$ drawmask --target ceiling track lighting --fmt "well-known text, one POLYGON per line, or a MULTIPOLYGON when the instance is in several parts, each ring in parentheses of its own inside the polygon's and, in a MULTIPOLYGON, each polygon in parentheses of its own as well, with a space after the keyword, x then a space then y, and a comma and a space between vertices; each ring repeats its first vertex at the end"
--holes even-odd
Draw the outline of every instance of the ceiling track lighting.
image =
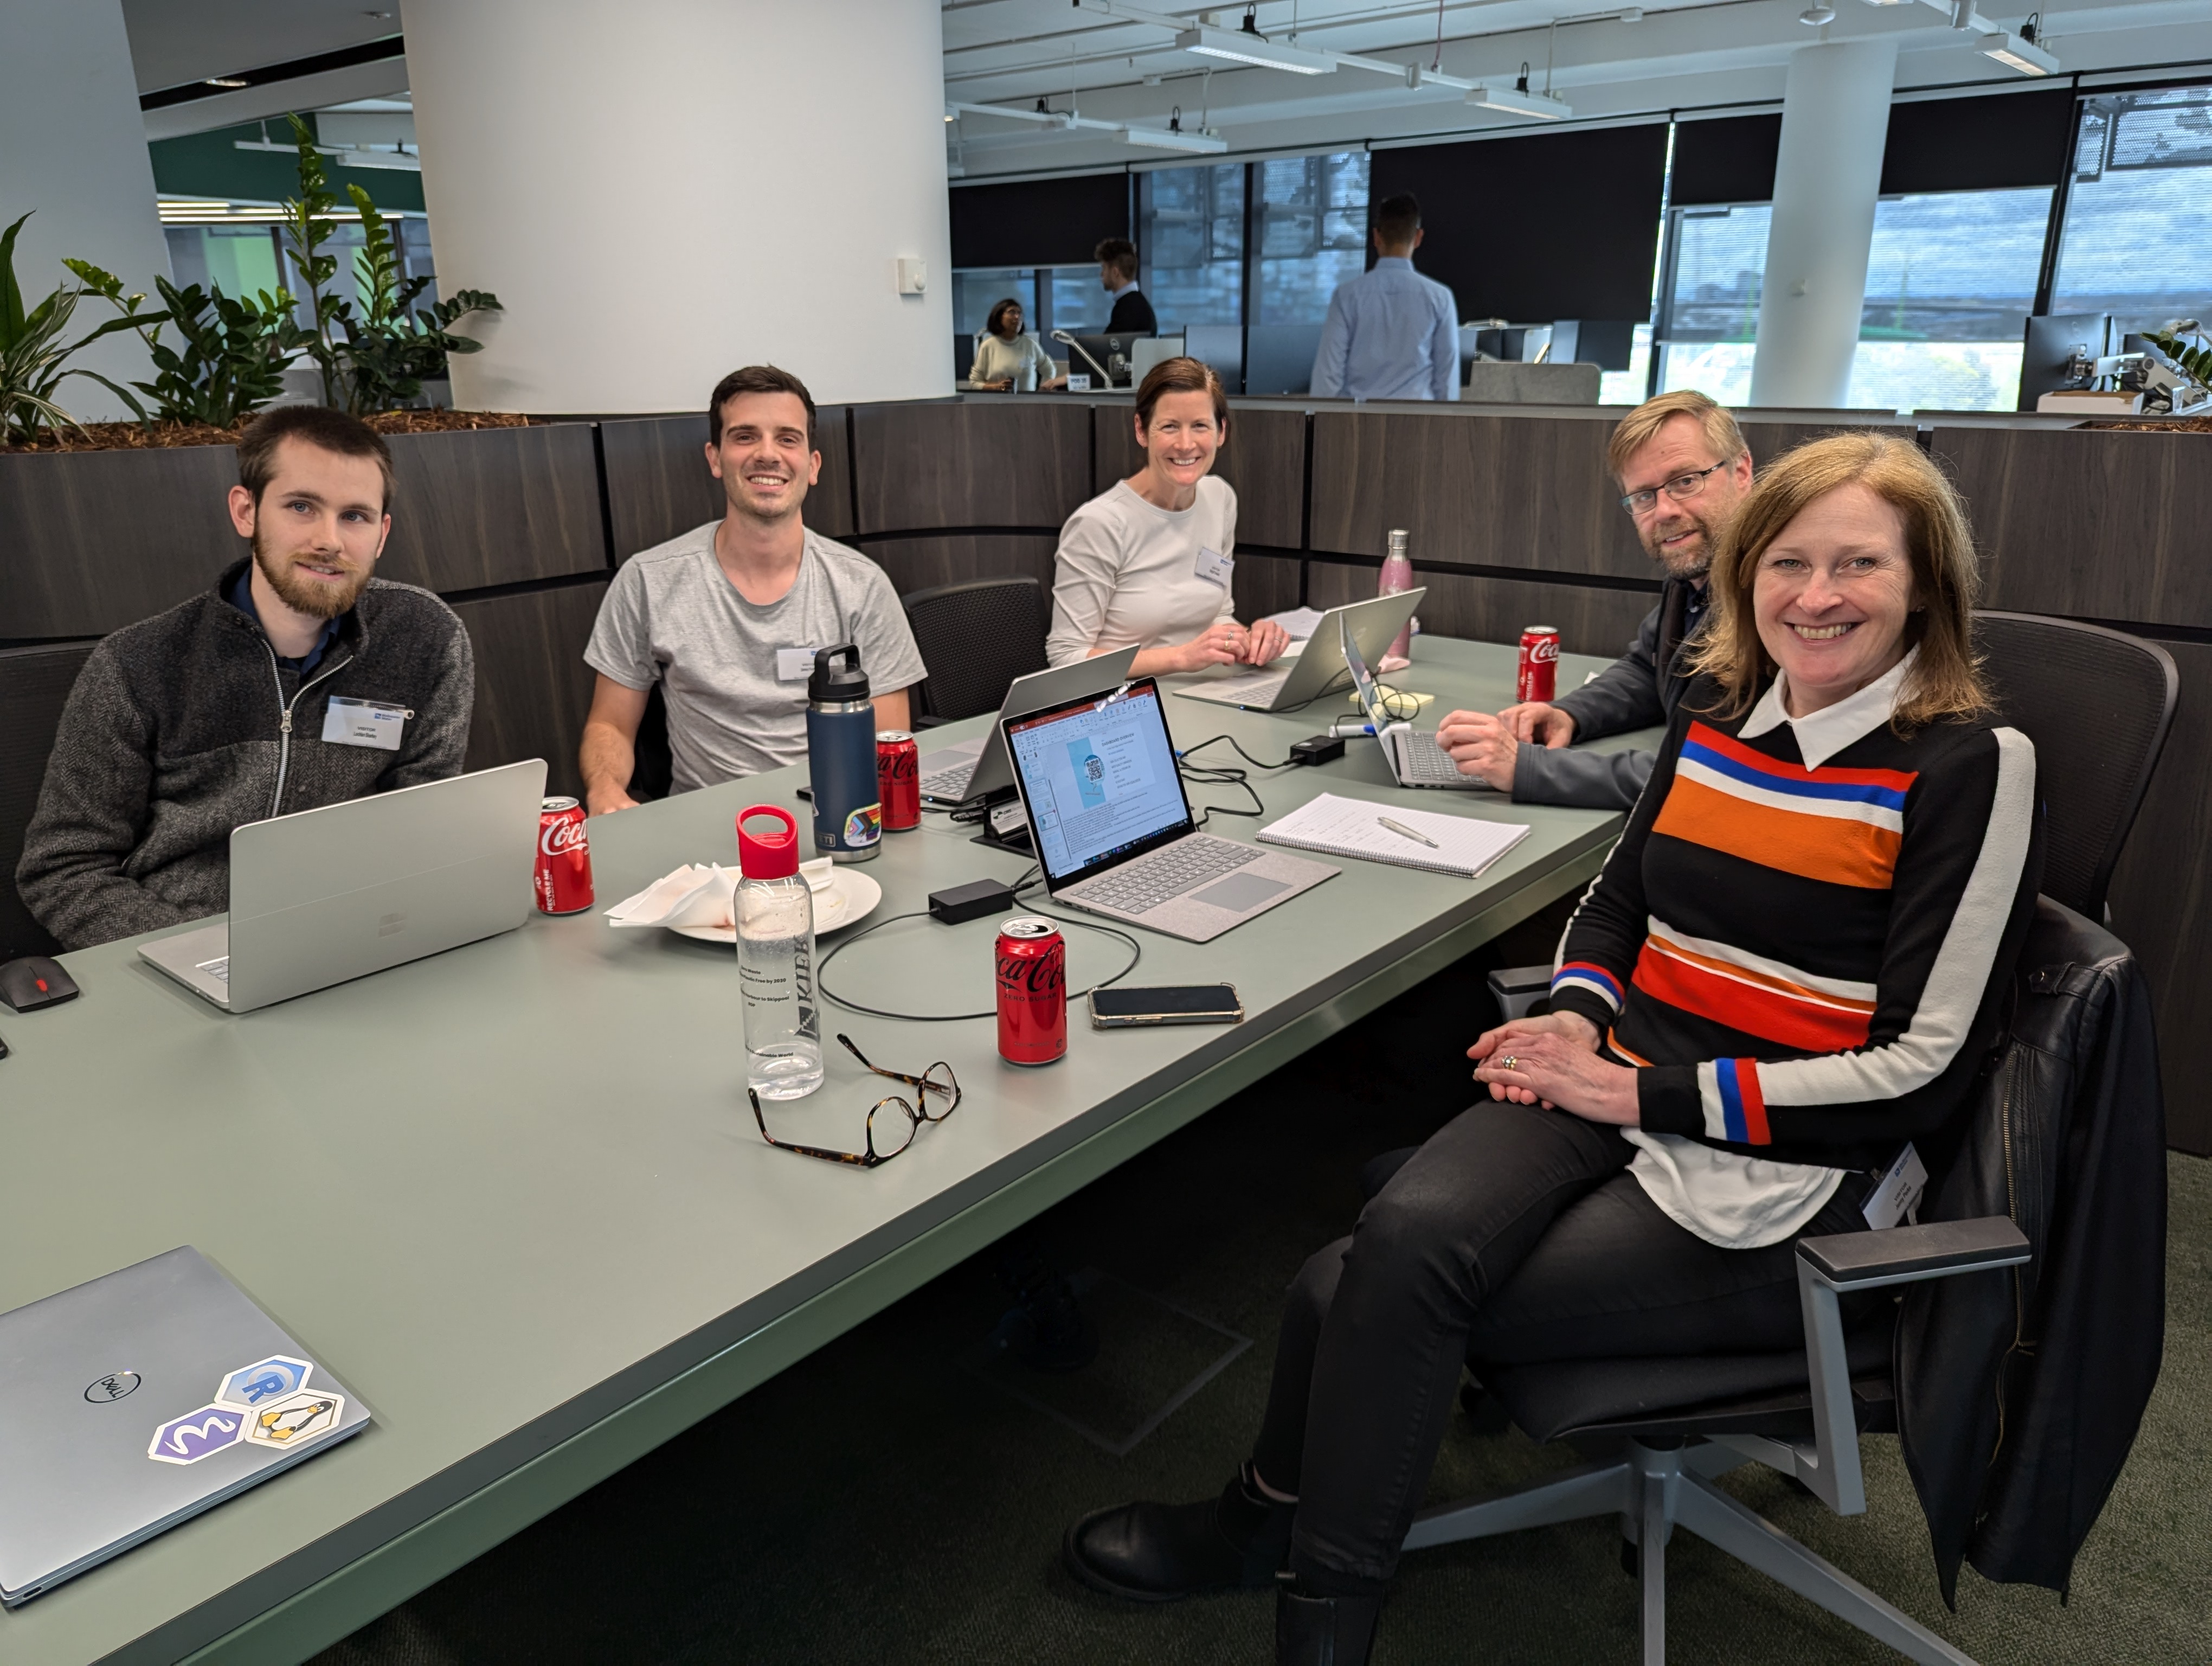
POLYGON ((2039 14, 2033 13, 2016 32, 1998 31, 1980 34, 1978 49, 1994 60, 2027 76, 2039 77, 2060 73, 2060 62, 2038 42, 2039 14))
POLYGON ((1799 15, 1798 21, 1809 27, 1822 27, 1833 21, 1836 15, 1834 9, 1825 0, 1815 0, 1814 3, 1809 6, 1799 15))
POLYGON ((1177 49, 1194 55, 1308 76, 1334 73, 1339 65, 1334 56, 1271 41, 1250 27, 1255 21, 1248 12, 1245 27, 1232 31, 1202 24, 1180 31, 1174 39, 1177 49))
POLYGON ((1530 65, 1524 60, 1513 88, 1498 88, 1479 83, 1467 93, 1465 101, 1472 106, 1541 120, 1559 120, 1572 116, 1571 106, 1547 93, 1538 94, 1529 90, 1530 65))

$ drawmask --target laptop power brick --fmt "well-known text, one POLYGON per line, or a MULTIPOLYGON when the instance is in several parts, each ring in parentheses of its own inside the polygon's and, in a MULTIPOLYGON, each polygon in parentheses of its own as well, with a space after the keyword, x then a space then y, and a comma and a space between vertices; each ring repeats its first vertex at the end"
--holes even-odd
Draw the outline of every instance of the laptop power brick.
POLYGON ((1345 740, 1341 736, 1316 735, 1295 744, 1288 750, 1291 759, 1305 765, 1317 765, 1341 758, 1345 751, 1345 740))
POLYGON ((930 894, 927 900, 930 915, 941 923, 956 924, 991 915, 1010 913, 1018 910, 1014 890, 1000 881, 985 879, 930 894))

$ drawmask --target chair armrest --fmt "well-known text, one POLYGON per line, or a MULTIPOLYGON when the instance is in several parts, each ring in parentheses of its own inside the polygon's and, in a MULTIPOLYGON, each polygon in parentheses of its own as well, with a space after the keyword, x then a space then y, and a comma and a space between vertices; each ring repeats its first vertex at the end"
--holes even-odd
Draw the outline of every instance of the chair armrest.
POLYGON ((910 717, 910 730, 915 732, 939 727, 950 721, 928 714, 919 714, 910 717))
POLYGON ((1958 1272, 2021 1264, 2030 1258, 2029 1243, 2017 1226, 2005 1216, 1843 1233, 1800 1240, 1796 1253, 1824 1282, 1842 1292, 1949 1275, 1958 1272))
POLYGON ((1547 1011, 1552 969, 1548 964, 1495 970, 1488 975, 1487 984, 1500 1009, 1501 1021, 1508 1021, 1547 1011))

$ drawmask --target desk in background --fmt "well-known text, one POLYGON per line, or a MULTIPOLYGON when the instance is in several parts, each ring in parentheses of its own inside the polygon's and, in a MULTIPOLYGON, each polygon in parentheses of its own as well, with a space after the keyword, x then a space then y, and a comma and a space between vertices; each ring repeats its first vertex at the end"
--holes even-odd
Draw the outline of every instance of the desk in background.
MULTIPOLYGON (((1064 1065, 1028 1071, 1000 1061, 989 1020, 930 1025, 870 1019, 826 1005, 823 1089, 771 1113, 787 1137, 852 1142, 881 1086, 830 1039, 842 1028, 890 1068, 950 1060, 965 1090, 961 1109, 888 1167, 865 1172, 780 1153, 762 1143, 745 1106, 736 972, 730 951, 657 932, 614 932, 598 915, 532 919, 520 931, 238 1018, 211 1009, 116 944, 69 957, 82 999, 3 1025, 15 1056, 0 1065, 0 1310, 19 1305, 186 1242, 198 1246, 366 1399, 378 1419, 361 1437, 1 1618, 0 1658, 11 1665, 300 1660, 389 1608, 1594 874, 1621 818, 1392 787, 1376 747, 1357 740, 1335 764, 1254 777, 1272 819, 1324 790, 1531 824, 1532 833, 1478 882, 1355 861, 1319 888, 1204 946, 1144 933, 1139 983, 1231 980, 1249 1014, 1243 1025, 1093 1032, 1077 1011, 1064 1065)), ((734 814, 756 801, 799 806, 796 769, 666 800, 591 824, 600 908, 688 860, 732 860, 734 814)), ((863 1004, 942 1012, 989 1009, 994 919, 946 928, 925 919, 890 925, 830 967, 830 983, 863 1004)), ((928 891, 1024 868, 933 814, 871 864, 888 914, 922 907, 928 891)), ((1514 649, 1430 638, 1400 684, 1491 710, 1510 702, 1514 649)), ((1334 696, 1293 714, 1265 716, 1170 697, 1168 719, 1182 746, 1223 732, 1269 761, 1348 708, 1334 696)), ((1095 932, 1067 931, 1073 987, 1118 967, 1127 949, 1095 932)), ((1193 787, 1196 804, 1247 803, 1233 787, 1193 787)), ((1249 839, 1260 823, 1216 818, 1214 830, 1249 839)), ((1602 661, 1567 660, 1570 683, 1602 661)))

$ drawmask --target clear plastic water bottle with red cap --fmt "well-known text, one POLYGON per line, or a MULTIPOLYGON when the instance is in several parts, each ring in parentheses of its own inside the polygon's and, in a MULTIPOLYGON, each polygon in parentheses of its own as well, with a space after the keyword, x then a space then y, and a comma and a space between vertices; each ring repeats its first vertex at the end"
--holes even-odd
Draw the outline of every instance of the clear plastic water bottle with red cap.
POLYGON ((816 950, 811 892, 799 869, 797 821, 781 807, 763 806, 742 811, 735 823, 741 873, 733 903, 749 1086, 766 1100, 800 1098, 817 1091, 823 1077, 815 973, 816 950))

